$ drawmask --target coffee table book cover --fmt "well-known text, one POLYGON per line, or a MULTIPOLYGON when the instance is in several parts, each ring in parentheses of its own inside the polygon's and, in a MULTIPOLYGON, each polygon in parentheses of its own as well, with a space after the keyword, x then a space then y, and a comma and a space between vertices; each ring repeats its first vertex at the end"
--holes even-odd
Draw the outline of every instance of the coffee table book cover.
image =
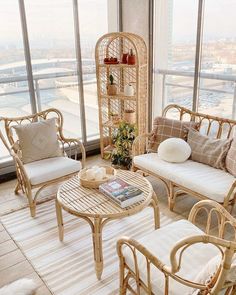
POLYGON ((142 190, 132 185, 131 185, 119 178, 115 178, 117 179, 111 180, 99 186, 99 189, 101 193, 102 193, 118 204, 121 208, 125 208, 134 204, 135 203, 142 201, 144 196, 142 190))

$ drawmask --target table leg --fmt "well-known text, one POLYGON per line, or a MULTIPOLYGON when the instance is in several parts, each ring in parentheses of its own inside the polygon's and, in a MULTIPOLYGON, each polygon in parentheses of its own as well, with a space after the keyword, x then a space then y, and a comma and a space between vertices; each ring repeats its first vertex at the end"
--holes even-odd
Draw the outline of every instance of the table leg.
POLYGON ((57 200, 57 198, 55 202, 56 207, 57 223, 58 223, 59 237, 60 241, 63 241, 64 235, 64 227, 63 223, 62 210, 61 206, 57 200))
POLYGON ((158 202, 157 196, 156 196, 155 192, 153 192, 152 201, 151 199, 150 205, 153 207, 154 211, 154 215, 155 229, 161 228, 160 227, 160 212, 158 202))
POLYGON ((93 240, 94 259, 95 263, 95 269, 97 277, 100 281, 103 270, 103 262, 102 243, 102 225, 101 227, 102 220, 99 218, 94 218, 93 240))

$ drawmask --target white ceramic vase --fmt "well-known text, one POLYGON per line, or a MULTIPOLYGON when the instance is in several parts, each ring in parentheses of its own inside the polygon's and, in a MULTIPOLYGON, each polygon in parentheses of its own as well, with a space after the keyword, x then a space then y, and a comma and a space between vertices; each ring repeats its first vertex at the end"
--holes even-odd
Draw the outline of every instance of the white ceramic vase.
POLYGON ((126 86, 125 84, 124 91, 124 95, 127 96, 133 96, 134 94, 134 88, 131 84, 127 84, 126 86))

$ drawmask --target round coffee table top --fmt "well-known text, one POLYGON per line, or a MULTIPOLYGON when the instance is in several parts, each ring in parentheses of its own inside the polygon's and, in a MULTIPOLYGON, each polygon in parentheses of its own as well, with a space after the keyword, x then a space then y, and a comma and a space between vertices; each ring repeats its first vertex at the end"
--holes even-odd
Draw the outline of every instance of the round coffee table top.
POLYGON ((63 183, 60 187, 57 194, 57 199, 60 204, 64 210, 72 214, 76 215, 89 217, 112 218, 117 218, 134 214, 140 211, 144 208, 149 205, 153 195, 153 190, 152 186, 148 180, 141 175, 137 173, 123 170, 118 170, 116 176, 120 178, 128 183, 137 187, 144 192, 144 200, 136 203, 131 206, 124 208, 124 209, 112 201, 106 196, 98 191, 100 189, 92 189, 81 186, 79 178, 76 176, 69 180, 63 183))

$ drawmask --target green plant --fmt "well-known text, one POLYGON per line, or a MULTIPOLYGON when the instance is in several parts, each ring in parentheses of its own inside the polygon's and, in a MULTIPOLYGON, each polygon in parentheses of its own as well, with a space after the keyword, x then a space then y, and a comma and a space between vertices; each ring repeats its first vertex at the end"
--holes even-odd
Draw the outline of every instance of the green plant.
POLYGON ((130 169, 132 162, 131 151, 133 142, 136 136, 137 131, 135 125, 136 124, 130 124, 125 122, 121 122, 118 127, 118 129, 114 132, 113 137, 113 142, 115 147, 112 153, 111 160, 112 160, 112 164, 117 166, 122 167, 129 169, 130 169))
POLYGON ((114 83, 114 78, 112 74, 109 76, 110 85, 113 85, 114 83))

